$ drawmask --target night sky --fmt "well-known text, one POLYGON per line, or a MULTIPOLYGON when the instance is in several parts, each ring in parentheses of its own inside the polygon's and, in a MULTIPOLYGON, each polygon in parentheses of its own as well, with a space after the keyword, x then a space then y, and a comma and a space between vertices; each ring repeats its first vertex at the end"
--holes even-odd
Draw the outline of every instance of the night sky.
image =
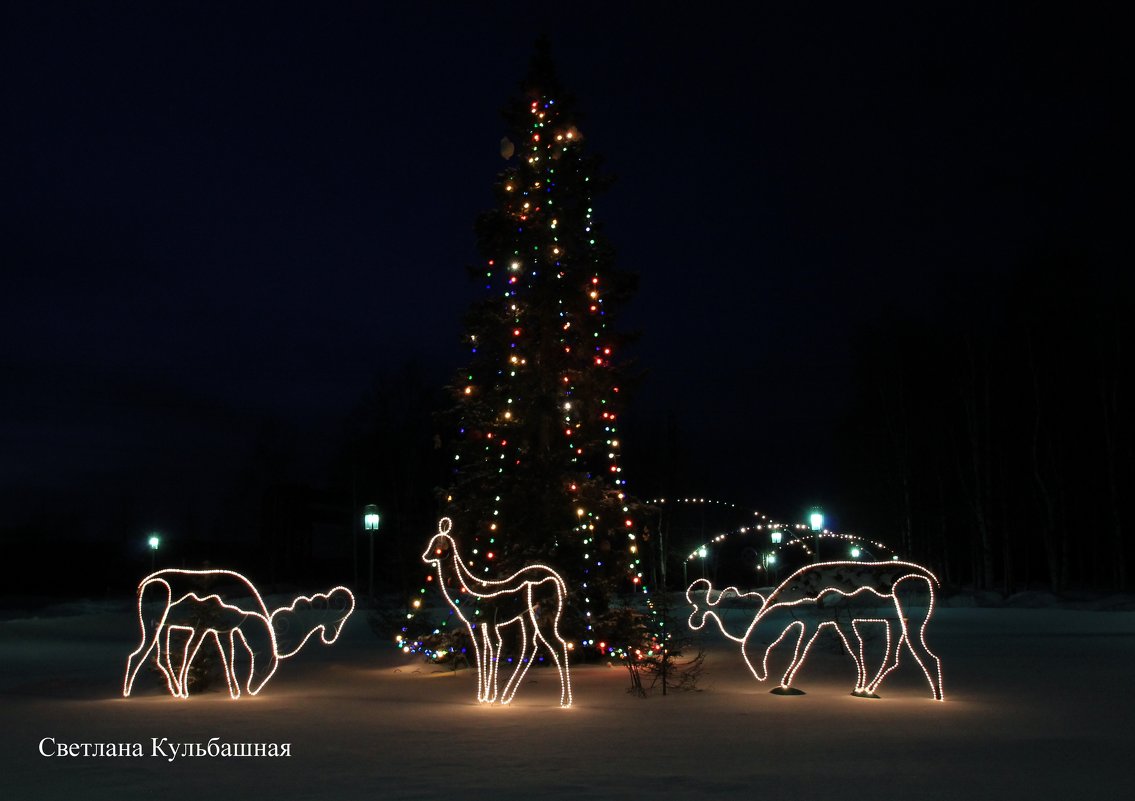
POLYGON ((634 464, 633 432, 658 432, 672 418, 681 428, 699 479, 691 489, 786 515, 829 490, 823 452, 849 401, 852 343, 864 324, 893 310, 933 319, 954 298, 1020 269, 1026 255, 1054 237, 1130 254, 1120 215, 1130 206, 1120 156, 1126 157, 1129 55, 1115 23, 1068 5, 1064 16, 957 3, 894 5, 784 3, 739 13, 697 4, 680 13, 645 4, 368 3, 66 3, 6 2, 0 15, 4 147, 0 159, 0 529, 10 533, 42 516, 82 530, 134 503, 133 520, 171 520, 225 492, 266 435, 286 438, 297 479, 318 483, 343 419, 373 383, 414 362, 440 387, 465 356, 459 342, 462 314, 477 294, 464 269, 475 260, 473 218, 490 205, 503 127, 498 112, 521 79, 538 34, 549 34, 561 77, 588 116, 581 128, 618 182, 596 209, 626 268, 642 281, 624 326, 642 332, 634 354, 645 376, 627 419, 626 463, 634 464))

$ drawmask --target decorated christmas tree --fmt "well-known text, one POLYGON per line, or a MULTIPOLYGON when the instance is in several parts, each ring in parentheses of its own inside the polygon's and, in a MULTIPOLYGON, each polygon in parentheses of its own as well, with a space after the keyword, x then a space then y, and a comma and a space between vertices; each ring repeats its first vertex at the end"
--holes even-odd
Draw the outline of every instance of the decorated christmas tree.
POLYGON ((603 621, 614 597, 643 591, 640 569, 641 536, 620 464, 619 420, 625 395, 626 368, 620 357, 626 338, 616 327, 617 315, 634 290, 634 277, 616 268, 614 254, 597 219, 595 201, 608 186, 597 157, 589 153, 580 114, 558 80, 546 41, 540 42, 519 93, 503 112, 508 131, 500 146, 506 165, 494 185, 496 205, 477 220, 476 233, 481 262, 470 269, 483 294, 465 319, 469 359, 451 387, 455 403, 448 417, 453 448, 452 483, 444 500, 473 571, 488 578, 503 577, 524 565, 542 561, 560 570, 573 594, 565 630, 583 646, 599 645, 603 621))

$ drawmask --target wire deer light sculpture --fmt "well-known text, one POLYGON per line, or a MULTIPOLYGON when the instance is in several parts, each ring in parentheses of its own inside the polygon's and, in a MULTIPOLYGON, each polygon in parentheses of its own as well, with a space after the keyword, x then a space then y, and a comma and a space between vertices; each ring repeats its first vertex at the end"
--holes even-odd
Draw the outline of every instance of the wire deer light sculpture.
POLYGON ((856 664, 857 676, 853 695, 878 698, 876 691, 888 674, 897 667, 904 644, 924 673, 935 700, 943 700, 941 662, 926 644, 926 630, 934 609, 936 578, 928 569, 912 563, 897 561, 866 562, 838 561, 810 565, 795 571, 766 597, 756 592, 743 593, 732 587, 717 592, 706 579, 698 579, 687 588, 686 597, 692 608, 688 626, 699 631, 711 617, 726 637, 741 644, 742 657, 758 682, 769 678, 769 654, 796 630, 795 648, 789 664, 773 694, 803 694, 790 686, 821 630, 831 626, 856 664), (730 633, 720 614, 722 600, 757 604, 757 611, 743 634, 730 633), (867 668, 862 628, 869 625, 882 626, 885 634, 884 659, 872 677, 867 668), (781 629, 769 619, 776 613, 838 608, 843 604, 853 612, 847 620, 835 615, 830 619, 819 619, 812 615, 796 617, 781 629), (876 613, 857 616, 851 600, 865 600, 873 596, 890 605, 895 613, 885 617, 876 613), (766 647, 754 638, 758 630, 773 641, 766 647), (898 623, 898 639, 892 636, 891 623, 898 623))
POLYGON ((567 593, 563 579, 552 568, 539 564, 526 566, 505 579, 487 580, 474 576, 464 563, 450 534, 452 520, 443 517, 439 522, 438 531, 423 554, 423 560, 435 568, 439 587, 449 605, 466 626, 473 644, 477 673, 477 701, 484 703, 510 704, 542 643, 550 653, 560 677, 560 707, 570 707, 572 702, 567 644, 558 631, 567 593), (520 657, 502 689, 497 690, 504 629, 515 626, 519 633, 520 657), (475 602, 487 613, 477 620, 470 609, 475 602), (542 613, 549 608, 554 613, 549 617, 542 613))
POLYGON ((317 632, 324 645, 334 643, 355 606, 353 594, 342 585, 324 593, 298 596, 289 604, 270 612, 256 587, 244 575, 228 570, 163 569, 145 577, 138 587, 138 610, 142 642, 128 658, 122 694, 130 697, 137 674, 151 653, 173 697, 189 697, 189 669, 203 646, 211 643, 218 651, 231 698, 237 699, 243 691, 255 697, 276 672, 281 660, 294 656, 317 632), (285 630, 298 625, 291 643, 285 647, 278 636, 285 630), (180 660, 175 668, 173 635, 186 638, 179 648, 180 660), (238 657, 247 659, 247 672, 242 683, 238 675, 238 657), (147 605, 154 614, 147 617, 147 605))

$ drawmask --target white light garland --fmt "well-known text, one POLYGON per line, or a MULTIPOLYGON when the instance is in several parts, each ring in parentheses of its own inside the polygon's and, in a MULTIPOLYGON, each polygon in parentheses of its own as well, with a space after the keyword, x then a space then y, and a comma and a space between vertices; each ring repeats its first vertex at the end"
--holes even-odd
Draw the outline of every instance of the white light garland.
POLYGON ((323 593, 299 596, 288 605, 269 612, 258 590, 246 577, 233 571, 166 569, 147 576, 138 586, 138 614, 142 637, 140 645, 128 658, 122 694, 129 697, 139 670, 153 651, 155 664, 164 676, 171 696, 188 698, 188 671, 203 645, 209 640, 217 647, 231 698, 239 698, 242 689, 235 672, 238 642, 247 654, 249 662, 248 675, 243 688, 249 695, 257 695, 275 673, 281 660, 295 655, 317 631, 323 644, 332 644, 355 607, 354 595, 342 585, 323 593), (299 645, 281 654, 276 634, 276 626, 294 615, 299 606, 325 605, 333 619, 317 622, 300 638, 299 645), (171 640, 175 632, 186 636, 179 667, 173 667, 171 640), (146 604, 157 604, 159 612, 147 622, 146 604), (249 638, 268 656, 257 665, 257 650, 249 638), (211 625, 203 627, 194 622, 197 618, 212 619, 211 625), (211 586, 218 586, 219 592, 210 592, 211 586))
POLYGON ((474 649, 478 677, 477 698, 479 702, 508 704, 516 693, 541 644, 547 648, 558 671, 561 685, 560 705, 568 708, 572 703, 567 643, 557 631, 567 595, 566 585, 557 572, 545 565, 537 564, 526 566, 504 580, 488 580, 476 577, 465 565, 451 536, 452 520, 443 517, 439 522, 439 533, 432 538, 422 557, 425 562, 435 567, 439 588, 455 613, 467 626, 474 649), (502 690, 498 691, 498 669, 501 657, 502 629, 514 625, 519 627, 521 650, 517 664, 502 690), (453 589, 489 607, 484 623, 466 618, 462 601, 450 594, 453 589), (555 612, 550 625, 540 622, 541 603, 555 603, 555 612))
MULTIPOLYGON (((780 522, 757 510, 753 510, 752 514, 758 521, 751 525, 743 525, 717 534, 710 540, 693 549, 685 558, 687 562, 707 557, 708 553, 702 551, 735 535, 743 535, 762 530, 786 532, 791 529, 804 530, 809 528, 805 525, 780 522)), ((732 502, 698 497, 683 497, 681 498, 658 498, 646 501, 647 505, 711 505, 742 511, 742 507, 732 502)), ((840 533, 824 528, 818 535, 819 539, 832 540, 844 540, 853 547, 863 547, 869 545, 872 549, 882 552, 889 552, 890 548, 881 542, 852 534, 840 533)), ((799 546, 808 556, 813 553, 807 542, 816 540, 817 534, 809 530, 807 534, 800 537, 791 539, 774 549, 778 551, 794 546, 799 546)), ((891 559, 898 559, 893 554, 891 559)))
POLYGON ((941 661, 927 646, 925 632, 934 609, 936 578, 928 569, 912 563, 899 561, 872 562, 838 561, 805 566, 790 575, 765 598, 759 593, 742 593, 732 586, 718 593, 707 579, 694 580, 685 593, 692 608, 688 626, 695 631, 703 629, 707 618, 712 617, 726 637, 741 644, 742 657, 758 682, 767 680, 769 654, 795 629, 797 634, 793 656, 775 692, 791 692, 791 683, 804 662, 809 650, 823 628, 832 626, 856 664, 857 676, 854 694, 867 697, 876 697, 876 690, 888 674, 898 666, 900 653, 904 643, 926 677, 935 700, 943 700, 941 661), (824 605, 841 598, 847 599, 867 592, 893 603, 896 618, 853 617, 849 620, 792 620, 763 652, 757 665, 749 652, 750 645, 759 651, 753 638, 760 623, 774 611, 824 605), (739 636, 730 633, 716 610, 727 595, 742 599, 759 599, 757 612, 745 632, 739 636), (886 634, 885 653, 877 672, 869 679, 860 624, 882 624, 886 634), (897 640, 891 637, 891 622, 897 622, 900 632, 897 640), (913 604, 925 591, 928 600, 924 608, 913 604))

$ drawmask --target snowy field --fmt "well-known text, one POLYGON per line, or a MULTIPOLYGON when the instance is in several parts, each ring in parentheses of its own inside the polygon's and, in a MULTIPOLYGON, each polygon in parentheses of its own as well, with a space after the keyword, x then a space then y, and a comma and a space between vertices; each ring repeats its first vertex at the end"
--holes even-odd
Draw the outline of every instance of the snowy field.
POLYGON ((808 694, 781 698, 750 677, 733 642, 707 636, 708 664, 698 692, 642 699, 628 695, 626 670, 595 664, 572 669, 576 706, 560 710, 555 671, 534 668, 510 708, 477 706, 471 671, 445 672, 399 654, 370 632, 363 612, 355 615, 334 647, 310 646, 281 668, 260 696, 232 701, 223 690, 178 701, 152 675, 142 674, 130 699, 120 697, 125 658, 136 647, 136 616, 125 604, 75 607, 72 614, 0 621, 1 744, 4 799, 190 799, 233 798, 314 799, 604 799, 655 797, 678 799, 925 799, 1130 798, 1135 711, 1135 612, 1067 609, 942 608, 932 622, 928 640, 943 661, 946 701, 933 702, 924 678, 909 660, 887 680, 877 701, 849 696, 855 673, 850 659, 831 648, 818 649, 795 682, 808 694), (168 759, 151 755, 151 738, 204 744, 216 736, 222 742, 290 743, 291 757, 168 759), (43 737, 62 743, 142 743, 143 757, 44 757, 38 752, 43 737))

